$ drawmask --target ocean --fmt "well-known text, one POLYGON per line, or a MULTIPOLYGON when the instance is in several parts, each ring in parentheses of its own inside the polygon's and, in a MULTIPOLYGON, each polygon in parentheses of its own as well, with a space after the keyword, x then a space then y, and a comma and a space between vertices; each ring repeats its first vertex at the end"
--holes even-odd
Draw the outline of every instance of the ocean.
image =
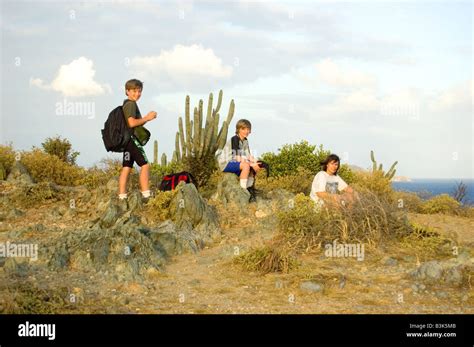
POLYGON ((398 191, 405 191, 421 193, 423 198, 435 195, 446 194, 453 196, 456 186, 462 181, 467 187, 465 203, 470 205, 474 205, 474 179, 412 179, 412 182, 392 182, 392 187, 398 191))

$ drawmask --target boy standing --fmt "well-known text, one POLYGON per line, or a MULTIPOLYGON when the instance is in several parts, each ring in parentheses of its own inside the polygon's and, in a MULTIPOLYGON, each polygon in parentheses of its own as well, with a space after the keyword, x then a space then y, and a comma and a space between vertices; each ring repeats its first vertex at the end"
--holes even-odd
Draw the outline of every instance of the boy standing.
POLYGON ((247 189, 251 194, 250 202, 256 201, 255 194, 255 190, 253 187, 256 173, 260 170, 258 162, 251 154, 247 138, 251 131, 251 123, 245 119, 240 119, 236 125, 236 134, 227 143, 218 157, 219 168, 225 172, 234 173, 240 177, 240 185, 243 189, 247 189))
POLYGON ((140 99, 143 88, 143 83, 135 78, 126 82, 125 87, 125 92, 128 98, 124 100, 123 106, 123 110, 125 118, 129 127, 133 129, 133 133, 129 142, 123 154, 123 167, 120 174, 119 181, 119 200, 127 199, 126 187, 129 174, 135 161, 140 167, 140 175, 139 179, 142 196, 146 199, 150 198, 149 181, 149 176, 150 166, 144 150, 138 139, 144 134, 140 130, 140 126, 156 118, 157 114, 155 111, 150 111, 146 116, 142 118, 141 114, 136 102, 140 99))

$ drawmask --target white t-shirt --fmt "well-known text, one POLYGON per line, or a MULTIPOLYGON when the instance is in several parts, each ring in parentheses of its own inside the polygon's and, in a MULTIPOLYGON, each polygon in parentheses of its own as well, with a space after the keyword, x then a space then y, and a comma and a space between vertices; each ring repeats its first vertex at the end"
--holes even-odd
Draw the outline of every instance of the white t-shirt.
POLYGON ((342 191, 347 188, 347 184, 340 176, 336 175, 329 175, 326 171, 321 171, 317 173, 312 183, 310 198, 319 204, 323 204, 323 200, 318 197, 316 193, 319 192, 326 192, 334 195, 338 191, 342 191))

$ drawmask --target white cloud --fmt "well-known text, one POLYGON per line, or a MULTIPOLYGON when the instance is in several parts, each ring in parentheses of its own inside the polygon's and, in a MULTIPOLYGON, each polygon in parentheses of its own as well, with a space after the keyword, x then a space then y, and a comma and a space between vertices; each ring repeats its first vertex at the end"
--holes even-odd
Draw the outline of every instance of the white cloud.
POLYGON ((380 103, 373 89, 366 88, 354 91, 342 96, 338 96, 333 102, 319 107, 316 113, 318 114, 335 116, 335 115, 356 113, 361 114, 368 112, 379 111, 380 107, 380 103))
POLYGON ((170 50, 162 50, 159 55, 155 56, 133 57, 130 64, 132 69, 140 77, 157 79, 157 83, 166 84, 176 84, 188 88, 217 79, 226 79, 232 76, 233 70, 232 66, 224 65, 221 59, 216 55, 212 49, 207 49, 200 45, 194 44, 190 46, 185 46, 177 44, 170 50))
POLYGON ((433 112, 472 112, 473 105, 474 99, 474 80, 470 80, 458 84, 451 87, 438 93, 428 104, 428 109, 433 112))
POLYGON ((42 79, 38 78, 30 78, 30 85, 47 90, 52 90, 60 92, 65 96, 74 97, 88 96, 104 94, 106 91, 110 93, 112 88, 107 84, 99 84, 98 82, 94 81, 95 71, 93 67, 93 61, 84 57, 81 57, 66 65, 61 66, 54 80, 50 84, 44 83, 42 79))
POLYGON ((315 65, 318 73, 319 79, 331 86, 336 87, 373 87, 376 83, 376 79, 373 75, 349 68, 343 68, 330 59, 326 59, 315 65))

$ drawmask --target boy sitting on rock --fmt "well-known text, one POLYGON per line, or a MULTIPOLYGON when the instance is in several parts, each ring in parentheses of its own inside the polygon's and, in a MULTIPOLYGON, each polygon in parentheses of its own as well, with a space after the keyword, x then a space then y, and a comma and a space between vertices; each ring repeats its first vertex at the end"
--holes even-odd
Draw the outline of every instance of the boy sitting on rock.
POLYGON ((236 134, 227 142, 225 146, 219 154, 217 159, 219 164, 220 169, 224 172, 234 173, 240 177, 240 186, 250 192, 251 196, 249 202, 256 202, 256 192, 254 186, 255 176, 260 169, 259 162, 252 156, 247 138, 251 131, 251 123, 245 119, 240 119, 236 125, 236 134))

